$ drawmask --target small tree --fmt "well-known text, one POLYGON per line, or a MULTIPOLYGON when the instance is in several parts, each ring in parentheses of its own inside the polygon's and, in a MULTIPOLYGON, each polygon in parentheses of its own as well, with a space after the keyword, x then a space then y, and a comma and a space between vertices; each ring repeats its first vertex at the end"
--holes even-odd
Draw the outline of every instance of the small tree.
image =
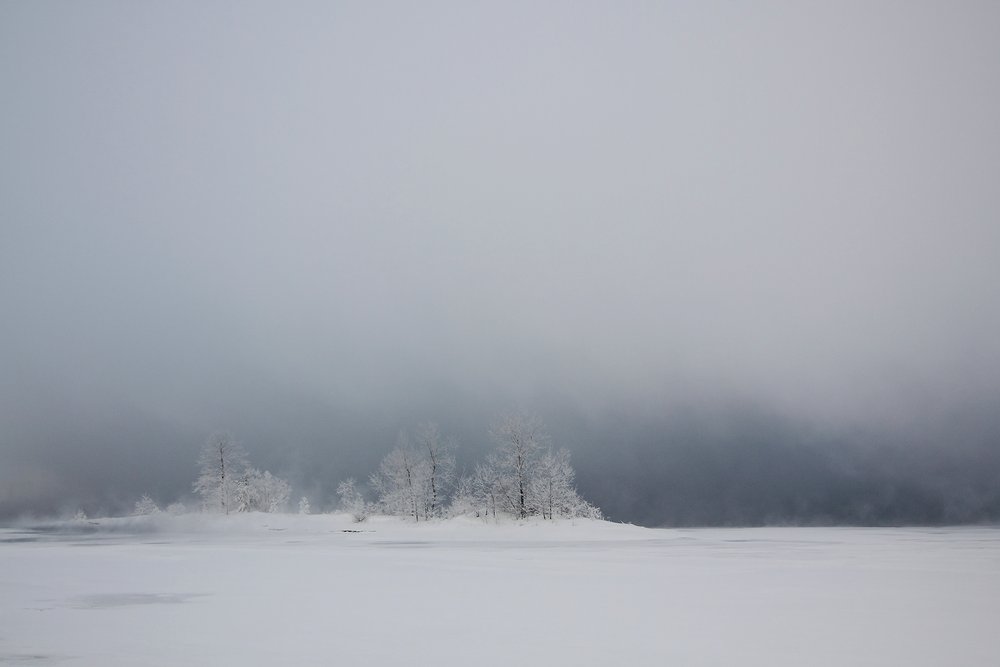
POLYGON ((210 511, 219 511, 226 514, 235 509, 233 497, 235 493, 237 480, 243 475, 247 467, 246 454, 241 445, 227 432, 215 432, 206 440, 199 458, 199 475, 193 486, 202 499, 202 509, 210 511))
POLYGON ((409 444, 405 434, 401 434, 399 440, 400 444, 383 459, 378 470, 371 478, 371 485, 377 495, 380 509, 387 514, 397 516, 412 516, 418 522, 422 514, 426 517, 424 499, 427 493, 429 474, 429 469, 426 461, 420 458, 409 444))
POLYGON ((299 514, 304 514, 302 515, 310 514, 311 510, 310 504, 308 498, 302 495, 298 504, 299 514))
POLYGON ((578 494, 574 486, 575 473, 570 464, 570 452, 563 448, 555 452, 549 451, 540 460, 534 484, 534 497, 537 504, 537 509, 543 518, 552 519, 562 517, 578 517, 601 518, 600 510, 583 500, 578 494))
POLYGON ((183 503, 179 502, 175 502, 168 505, 165 510, 168 514, 173 515, 181 515, 185 513, 187 509, 183 503))
MULTIPOLYGON (((498 512, 506 509, 507 500, 510 483, 504 480, 497 454, 491 453, 484 462, 478 463, 470 474, 460 479, 450 510, 452 516, 471 514, 487 520, 491 515, 496 522, 498 518, 498 512)), ((509 510, 513 510, 515 505, 511 504, 509 510)))
POLYGON ((477 465, 474 471, 473 480, 474 488, 488 514, 492 514, 494 521, 498 521, 498 510, 504 510, 512 512, 516 509, 516 504, 510 492, 512 486, 510 476, 506 475, 498 456, 495 452, 488 455, 485 461, 477 465))
POLYGON ((337 492, 340 499, 340 509, 350 514, 355 522, 363 522, 368 518, 369 512, 369 506, 361 493, 357 488, 355 480, 351 478, 338 483, 337 492))
POLYGON ((270 472, 265 471, 263 476, 264 480, 264 489, 262 495, 262 507, 266 507, 265 511, 274 513, 286 510, 288 506, 290 495, 290 485, 287 480, 273 476, 270 472))
POLYGON ((133 515, 140 516, 150 515, 159 513, 161 511, 157 504, 152 500, 148 494, 144 494, 134 505, 133 515))

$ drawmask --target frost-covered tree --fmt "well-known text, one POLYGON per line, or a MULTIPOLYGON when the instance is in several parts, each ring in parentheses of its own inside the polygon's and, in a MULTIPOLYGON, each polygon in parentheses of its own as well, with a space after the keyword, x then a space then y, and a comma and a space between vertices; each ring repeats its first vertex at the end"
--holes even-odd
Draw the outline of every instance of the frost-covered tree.
POLYGON ((177 516, 186 513, 187 509, 183 503, 179 502, 175 502, 168 505, 165 510, 168 514, 177 516))
POLYGON ((414 436, 416 455, 423 458, 423 470, 426 475, 425 485, 424 513, 428 518, 441 516, 444 503, 453 482, 455 467, 455 459, 454 454, 455 444, 453 439, 442 437, 439 427, 432 421, 419 426, 416 430, 414 436))
POLYGON ((513 513, 517 506, 511 491, 513 487, 510 475, 504 472, 504 467, 495 451, 487 456, 486 460, 476 465, 473 475, 473 483, 475 492, 485 510, 485 515, 492 515, 494 520, 498 520, 498 511, 506 511, 513 513))
POLYGON ((452 514, 471 514, 485 518, 507 515, 520 519, 538 515, 547 520, 562 517, 600 517, 600 511, 582 499, 576 491, 574 483, 575 474, 570 464, 570 455, 568 449, 552 450, 538 418, 530 415, 518 414, 505 416, 492 427, 491 434, 498 446, 484 461, 476 465, 472 473, 461 480, 451 510, 452 514))
POLYGON ((555 452, 549 451, 540 459, 532 485, 532 498, 537 512, 547 519, 563 517, 578 517, 601 518, 600 510, 583 500, 577 493, 574 482, 575 473, 570 464, 570 451, 563 448, 555 452))
POLYGON ((475 489, 472 475, 463 475, 458 480, 448 511, 448 515, 453 517, 458 516, 468 516, 485 517, 484 507, 477 496, 475 489))
MULTIPOLYGON (((576 491, 569 450, 565 449, 554 451, 538 417, 523 412, 503 416, 492 425, 489 433, 498 447, 453 485, 454 467, 453 445, 442 437, 437 426, 432 423, 423 424, 414 433, 412 440, 402 432, 398 445, 382 461, 377 472, 371 476, 371 486, 377 495, 377 507, 386 514, 411 517, 416 521, 442 515, 448 491, 455 487, 447 514, 451 516, 471 515, 485 519, 507 516, 519 519, 537 516, 547 520, 565 517, 601 517, 600 510, 583 500, 576 491)), ((351 497, 356 491, 352 482, 337 491, 343 497, 351 497)))
POLYGON ((512 510, 517 518, 526 518, 532 510, 532 481, 536 474, 543 450, 549 439, 543 430, 541 420, 536 416, 524 413, 515 413, 503 416, 495 422, 491 430, 491 435, 498 446, 498 460, 501 475, 499 480, 505 498, 513 505, 512 510))
POLYGON ((199 458, 199 475, 193 486, 195 492, 201 496, 203 511, 217 511, 228 514, 235 509, 234 498, 237 482, 247 469, 247 461, 246 454, 241 445, 227 432, 215 432, 206 440, 199 458))
POLYGON ((299 514, 303 514, 303 515, 311 513, 311 508, 310 503, 307 497, 303 496, 300 499, 298 504, 299 514))
POLYGON ((429 470, 426 460, 420 457, 410 444, 405 434, 400 434, 399 445, 388 454, 382 461, 377 472, 371 476, 371 485, 377 495, 380 510, 387 514, 397 516, 411 516, 415 521, 419 521, 422 515, 426 518, 424 501, 428 494, 429 480, 429 470))
POLYGON ((254 468, 247 467, 237 481, 234 497, 236 511, 243 512, 255 511, 272 513, 281 511, 286 508, 290 494, 290 487, 288 482, 273 475, 268 471, 262 472, 254 468))
POLYGON ((486 460, 477 464, 469 475, 463 476, 460 480, 450 508, 449 514, 453 516, 470 515, 486 519, 491 517, 496 521, 500 513, 512 513, 516 506, 516 502, 510 492, 512 486, 508 477, 506 479, 496 453, 492 453, 487 456, 486 460))
POLYGON ((358 488, 353 477, 338 483, 337 491, 340 501, 340 509, 350 514, 355 522, 362 522, 367 519, 370 511, 369 506, 358 488))
POLYGON ((574 473, 569 464, 569 452, 564 448, 554 453, 550 450, 543 455, 538 465, 536 477, 533 481, 533 497, 535 508, 544 518, 551 519, 558 514, 562 514, 562 509, 569 501, 569 494, 576 495, 573 486, 574 473))
POLYGON ((157 504, 151 498, 148 494, 145 494, 134 504, 133 515, 140 516, 151 515, 159 513, 161 511, 157 504))

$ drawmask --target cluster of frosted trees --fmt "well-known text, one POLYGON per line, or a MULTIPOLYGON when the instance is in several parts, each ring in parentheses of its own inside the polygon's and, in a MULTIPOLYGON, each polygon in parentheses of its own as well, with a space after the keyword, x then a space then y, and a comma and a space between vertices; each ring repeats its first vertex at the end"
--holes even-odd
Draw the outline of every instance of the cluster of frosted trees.
POLYGON ((232 512, 281 512, 287 507, 290 493, 289 483, 267 471, 262 472, 250 466, 245 452, 242 447, 229 433, 219 432, 211 435, 203 447, 199 460, 199 476, 194 484, 194 490, 200 497, 203 510, 228 514, 232 512))
MULTIPOLYGON (((435 423, 422 424, 411 434, 401 434, 397 446, 387 454, 369 480, 372 501, 352 478, 339 483, 340 510, 350 513, 357 522, 374 513, 409 518, 417 522, 453 516, 472 516, 495 521, 502 517, 554 519, 564 517, 601 517, 600 510, 583 500, 576 491, 568 449, 554 450, 537 417, 514 413, 498 420, 489 432, 496 448, 465 475, 456 476, 455 442, 443 436, 435 423)), ((241 512, 280 512, 288 509, 290 492, 289 482, 250 466, 245 449, 227 432, 216 432, 207 439, 199 458, 199 476, 192 487, 200 498, 202 511, 226 514, 241 512)), ((162 511, 147 494, 136 503, 133 514, 146 515, 162 511)), ((184 513, 185 507, 178 502, 165 509, 170 514, 184 513)), ((311 511, 307 498, 300 499, 298 512, 307 514, 311 511)))
POLYGON ((376 497, 374 503, 366 502, 353 479, 347 480, 338 487, 342 508, 360 522, 372 512, 412 518, 415 522, 445 516, 474 516, 486 519, 539 517, 545 519, 565 517, 600 517, 600 510, 585 501, 577 494, 568 449, 553 450, 538 418, 529 414, 506 415, 495 423, 490 433, 496 448, 468 474, 455 479, 454 441, 443 437, 435 424, 424 424, 411 436, 403 434, 397 446, 382 461, 378 470, 370 477, 370 486, 376 497))
MULTIPOLYGON (((192 488, 200 498, 202 511, 227 514, 239 512, 284 512, 289 506, 290 486, 287 481, 250 465, 245 450, 228 432, 216 432, 209 436, 202 448, 198 461, 199 475, 192 488)), ((134 506, 132 515, 153 515, 162 511, 147 493, 134 506)), ((166 507, 167 514, 182 514, 187 510, 182 503, 174 503, 166 507)), ((299 512, 308 514, 310 510, 308 499, 302 498, 299 504, 299 512)))

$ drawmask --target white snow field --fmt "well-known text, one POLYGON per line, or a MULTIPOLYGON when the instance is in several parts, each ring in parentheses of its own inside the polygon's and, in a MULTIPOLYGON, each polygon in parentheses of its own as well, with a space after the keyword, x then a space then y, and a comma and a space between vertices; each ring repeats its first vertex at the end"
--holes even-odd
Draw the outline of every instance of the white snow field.
POLYGON ((655 530, 601 522, 487 525, 469 519, 414 525, 384 518, 354 525, 346 516, 254 515, 227 517, 193 515, 57 523, 0 530, 0 664, 127 666, 160 665, 596 665, 853 665, 1000 665, 1000 530, 989 528, 917 529, 798 528, 655 530))

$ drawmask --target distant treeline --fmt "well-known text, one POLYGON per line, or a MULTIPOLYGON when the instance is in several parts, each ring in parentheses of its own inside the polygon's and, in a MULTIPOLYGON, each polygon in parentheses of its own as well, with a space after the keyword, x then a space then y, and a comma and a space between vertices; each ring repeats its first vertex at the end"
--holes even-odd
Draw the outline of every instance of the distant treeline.
POLYGON ((1000 441, 991 428, 971 433, 959 428, 939 436, 906 435, 875 429, 844 434, 830 433, 761 412, 749 411, 673 414, 659 421, 603 422, 579 433, 588 443, 579 444, 579 487, 603 507, 610 517, 651 526, 848 525, 942 525, 1000 521, 1000 441))

